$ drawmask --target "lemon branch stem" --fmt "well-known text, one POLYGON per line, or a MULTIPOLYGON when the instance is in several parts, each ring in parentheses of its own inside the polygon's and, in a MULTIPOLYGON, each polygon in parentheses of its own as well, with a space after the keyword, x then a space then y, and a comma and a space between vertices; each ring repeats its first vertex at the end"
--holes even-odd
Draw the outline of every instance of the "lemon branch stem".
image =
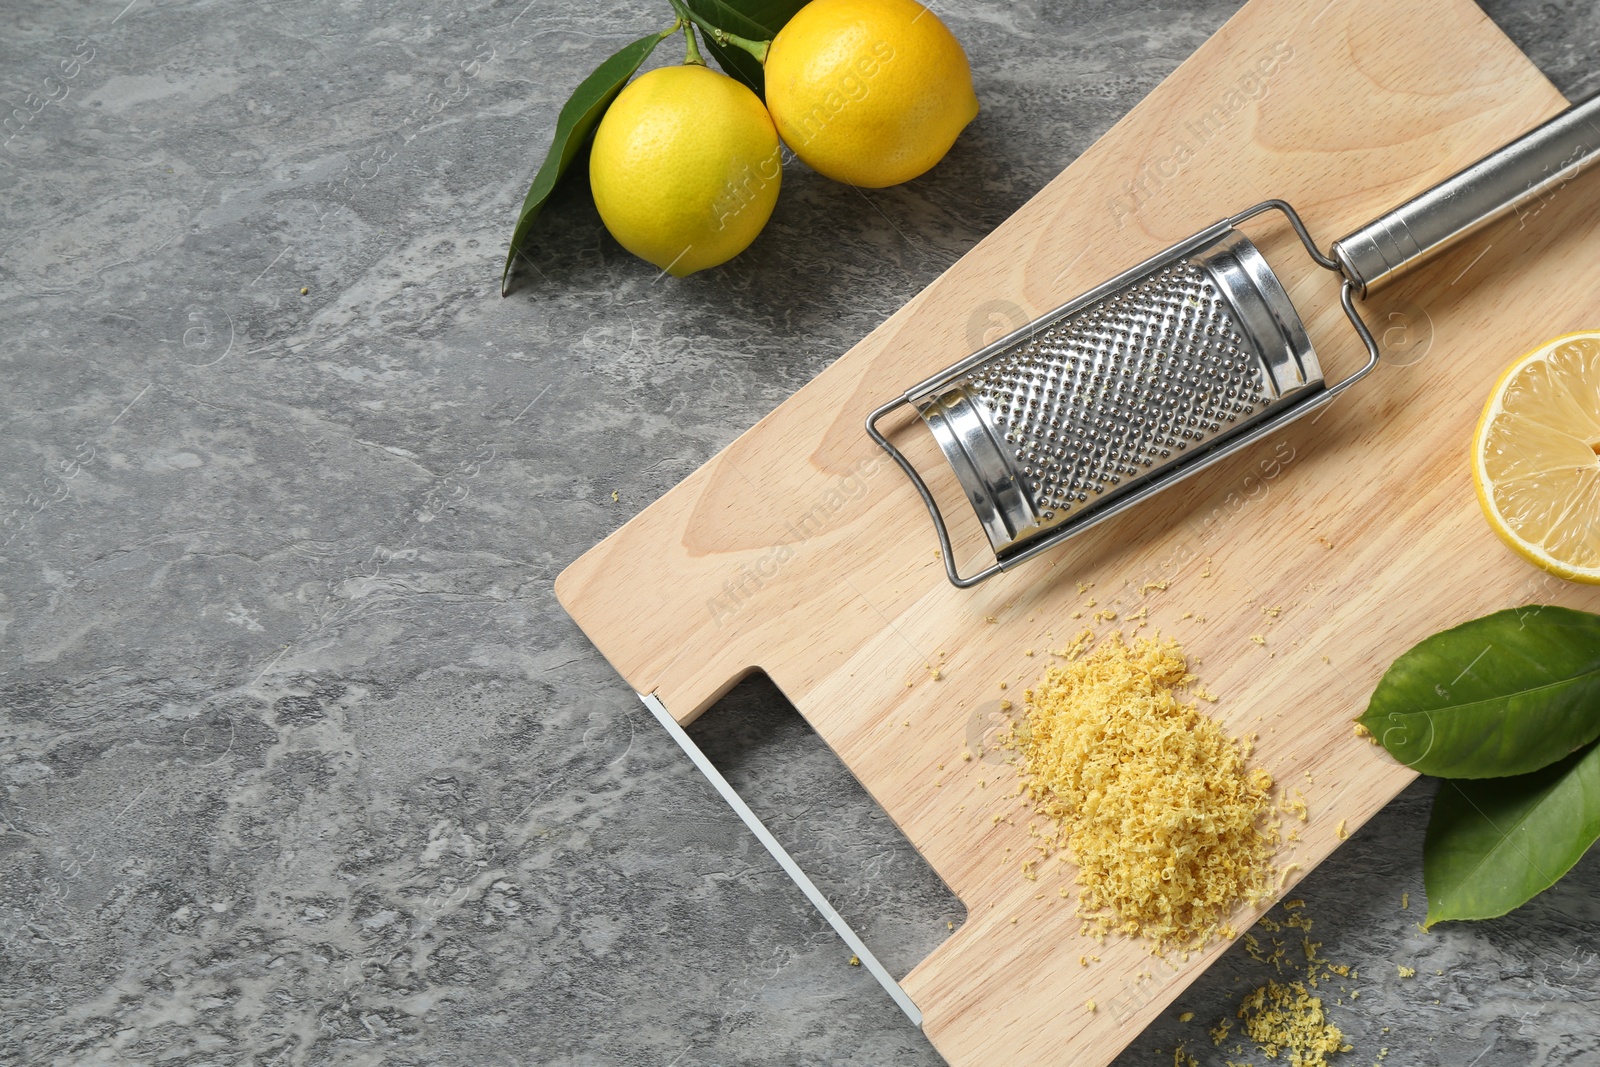
POLYGON ((723 47, 736 47, 748 53, 760 63, 765 64, 771 41, 753 41, 725 30, 711 24, 697 14, 681 0, 671 0, 672 5, 679 15, 680 19, 685 19, 697 26, 716 43, 723 47))
POLYGON ((679 22, 685 38, 686 46, 686 52, 685 65, 692 65, 707 66, 706 62, 698 47, 694 27, 691 23, 680 18, 679 22))

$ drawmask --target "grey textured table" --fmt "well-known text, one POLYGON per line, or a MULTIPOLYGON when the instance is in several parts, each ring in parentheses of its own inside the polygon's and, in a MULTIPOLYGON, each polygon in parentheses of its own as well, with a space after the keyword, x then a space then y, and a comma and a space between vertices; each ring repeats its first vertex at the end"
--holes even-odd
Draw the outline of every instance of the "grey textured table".
MULTIPOLYGON (((12 3, 0 41, 0 96, 8 106, 0 158, 0 332, 5 400, 1 444, 0 1061, 9 1064, 935 1064, 939 1061, 554 603, 557 571, 703 461, 888 315, 1052 177, 1223 22, 1235 5, 995 3, 940 7, 971 55, 984 111, 942 165, 911 185, 863 195, 790 166, 775 219, 754 248, 728 267, 676 283, 623 253, 602 231, 582 189, 562 194, 521 291, 502 301, 497 272, 512 217, 568 89, 609 50, 668 19, 662 3, 192 3, 12 3)), ((1419 783, 1303 884, 1325 955, 1360 967, 1362 999, 1330 1008, 1358 1047, 1345 1062, 1456 1065, 1600 1064, 1600 854, 1510 919, 1420 933, 1420 844, 1431 790, 1419 783)), ((962 910, 769 685, 743 684, 693 732, 897 974, 937 944, 962 910)), ((1570 96, 1600 88, 1600 18, 1589 4, 1498 0, 1489 12, 1570 96)), ((1207 1064, 1223 1060, 1201 1033, 1263 970, 1234 950, 1118 1061, 1166 1063, 1180 1038, 1207 1064)))

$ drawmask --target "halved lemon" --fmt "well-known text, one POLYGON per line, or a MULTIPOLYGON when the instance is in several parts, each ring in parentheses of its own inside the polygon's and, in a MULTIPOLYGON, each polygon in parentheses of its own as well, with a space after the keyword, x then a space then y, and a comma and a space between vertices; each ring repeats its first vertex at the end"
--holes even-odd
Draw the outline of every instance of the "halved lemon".
POLYGON ((1487 400, 1475 433, 1472 462, 1478 500, 1492 528, 1513 550, 1538 567, 1566 579, 1600 585, 1600 330, 1561 335, 1520 358, 1503 373, 1487 400))

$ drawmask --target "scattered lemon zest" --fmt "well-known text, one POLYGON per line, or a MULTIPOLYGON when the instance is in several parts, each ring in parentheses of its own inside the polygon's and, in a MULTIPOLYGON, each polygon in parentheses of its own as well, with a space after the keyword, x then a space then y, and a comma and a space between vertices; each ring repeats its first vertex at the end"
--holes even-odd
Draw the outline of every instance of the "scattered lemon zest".
POLYGON ((1349 1051, 1351 1046, 1346 1043, 1342 1031, 1326 1017, 1320 997, 1311 994, 1302 981, 1278 982, 1270 979, 1266 984, 1245 995, 1236 1015, 1242 1022, 1242 1030, 1254 1040, 1268 1059, 1275 1059, 1286 1049, 1289 1053, 1286 1061, 1294 1067, 1325 1067, 1328 1053, 1349 1051))

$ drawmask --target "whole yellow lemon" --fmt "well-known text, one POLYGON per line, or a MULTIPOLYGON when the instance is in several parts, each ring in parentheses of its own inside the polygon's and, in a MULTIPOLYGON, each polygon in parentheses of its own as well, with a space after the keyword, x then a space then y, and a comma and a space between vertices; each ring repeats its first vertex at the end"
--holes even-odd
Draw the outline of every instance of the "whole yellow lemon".
POLYGON ((961 45, 937 16, 915 0, 814 0, 799 10, 774 38, 765 67, 766 99, 779 134, 801 160, 827 177, 865 187, 884 187, 909 180, 927 171, 945 155, 960 132, 979 113, 969 65, 961 45))
POLYGON ((589 165, 592 195, 605 226, 625 249, 679 278, 725 262, 744 250, 761 231, 774 209, 781 180, 781 157, 777 135, 767 110, 748 87, 704 66, 687 64, 650 70, 625 87, 609 107, 596 130, 589 165))

